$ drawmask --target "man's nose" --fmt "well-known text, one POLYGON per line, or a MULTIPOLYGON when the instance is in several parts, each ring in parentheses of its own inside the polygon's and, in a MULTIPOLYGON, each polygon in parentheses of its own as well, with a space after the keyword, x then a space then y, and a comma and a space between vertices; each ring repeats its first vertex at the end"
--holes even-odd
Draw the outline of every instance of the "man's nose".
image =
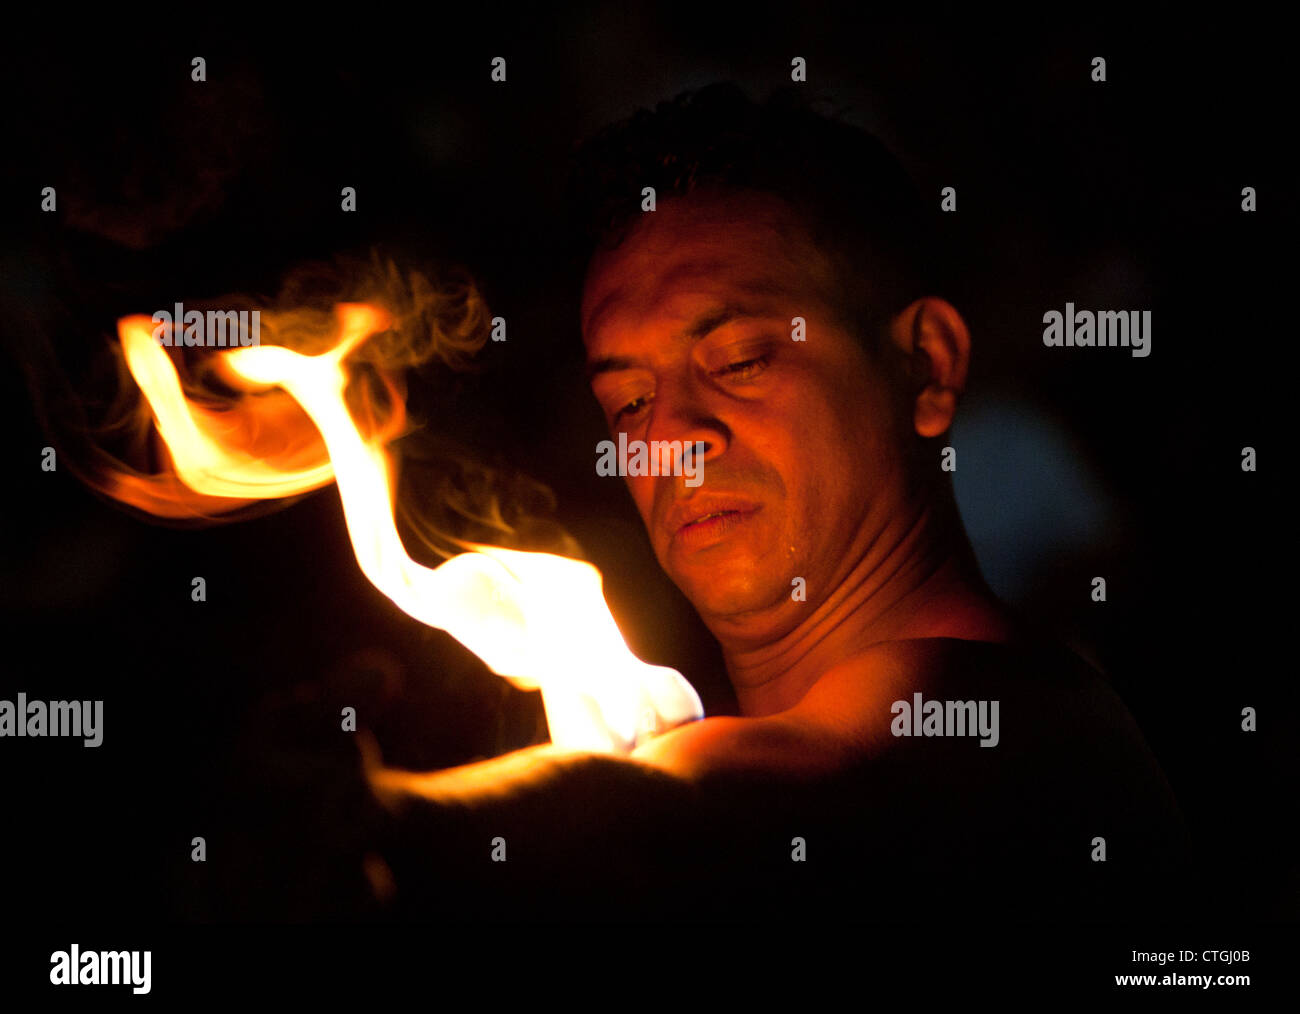
POLYGON ((683 447, 699 442, 705 444, 700 459, 706 461, 722 456, 729 444, 730 432, 726 425, 715 415, 703 392, 688 382, 669 385, 661 385, 655 396, 646 437, 647 441, 683 441, 683 447))

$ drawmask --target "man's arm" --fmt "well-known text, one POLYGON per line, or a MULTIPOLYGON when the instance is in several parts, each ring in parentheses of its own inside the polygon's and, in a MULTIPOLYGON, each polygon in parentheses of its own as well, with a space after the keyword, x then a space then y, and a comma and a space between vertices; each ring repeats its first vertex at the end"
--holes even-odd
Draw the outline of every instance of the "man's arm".
MULTIPOLYGON (((888 685, 889 667, 866 666, 860 657, 827 674, 796 708, 770 717, 710 717, 669 731, 624 756, 571 752, 546 743, 456 768, 422 774, 383 768, 373 742, 364 760, 369 785, 391 814, 389 846, 384 849, 406 911, 418 914, 435 901, 441 911, 469 918, 481 911, 607 913, 612 906, 677 904, 689 896, 693 911, 701 911, 704 888, 715 913, 731 918, 745 895, 747 863, 766 870, 770 855, 755 845, 777 824, 815 834, 818 793, 786 790, 795 783, 812 790, 820 776, 840 773, 872 756, 875 745, 869 731, 889 709, 864 691, 879 672, 888 685), (498 839, 509 843, 509 863, 489 862, 489 845, 498 839)), ((778 886, 769 878, 762 898, 769 902, 778 886)))
POLYGON ((777 774, 795 777, 815 777, 835 771, 843 762, 843 752, 817 725, 798 716, 788 714, 761 718, 716 717, 703 719, 664 733, 623 756, 566 751, 547 743, 520 749, 486 760, 432 772, 412 772, 382 767, 378 762, 367 763, 368 781, 379 796, 386 799, 408 795, 443 804, 487 805, 505 800, 518 793, 558 782, 580 767, 603 763, 621 765, 632 779, 639 773, 661 777, 665 774, 692 784, 707 776, 758 776, 777 774))
POLYGON ((776 715, 760 717, 712 717, 679 726, 639 746, 625 757, 566 751, 547 743, 520 749, 492 759, 428 773, 415 773, 382 768, 372 752, 366 768, 376 792, 412 793, 437 802, 470 804, 503 799, 519 789, 532 788, 564 777, 565 773, 597 759, 624 764, 633 770, 648 767, 694 785, 703 777, 728 776, 816 778, 834 775, 866 758, 886 735, 889 716, 887 701, 895 699, 905 669, 901 659, 881 651, 872 651, 828 671, 796 707, 776 715))
POLYGON ((799 778, 815 778, 834 772, 848 761, 848 752, 838 736, 831 735, 825 724, 795 710, 763 718, 723 717, 707 718, 672 730, 643 744, 632 751, 629 760, 650 766, 692 782, 708 776, 738 775, 760 777, 776 774, 799 778))

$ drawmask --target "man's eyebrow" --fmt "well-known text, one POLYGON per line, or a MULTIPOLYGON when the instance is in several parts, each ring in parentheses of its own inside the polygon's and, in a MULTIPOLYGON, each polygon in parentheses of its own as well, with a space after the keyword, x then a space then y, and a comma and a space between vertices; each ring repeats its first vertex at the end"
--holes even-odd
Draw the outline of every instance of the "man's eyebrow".
POLYGON ((586 377, 589 383, 597 375, 602 373, 630 369, 635 367, 637 361, 624 357, 605 357, 589 362, 586 368, 586 377))
MULTIPOLYGON (((738 304, 730 304, 702 314, 680 332, 680 340, 691 342, 700 340, 716 329, 736 319, 759 316, 755 311, 738 304)), ((620 356, 598 358, 589 362, 586 368, 586 377, 589 382, 597 375, 602 373, 635 368, 638 364, 635 359, 620 356)))

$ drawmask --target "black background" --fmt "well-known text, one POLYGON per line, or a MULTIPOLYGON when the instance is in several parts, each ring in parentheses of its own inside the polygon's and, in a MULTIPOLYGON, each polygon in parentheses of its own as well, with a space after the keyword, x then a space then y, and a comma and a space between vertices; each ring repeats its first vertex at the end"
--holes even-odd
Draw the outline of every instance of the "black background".
POLYGON ((40 471, 44 435, 19 367, 52 346, 65 364, 93 359, 122 315, 233 293, 273 293, 289 269, 310 259, 373 251, 420 270, 450 260, 467 266, 510 331, 472 375, 424 378, 413 394, 439 424, 486 458, 543 480, 557 493, 559 518, 604 572, 609 600, 634 651, 687 673, 714 714, 735 708, 713 642, 657 567, 622 485, 596 478, 590 461, 603 424, 579 374, 578 279, 564 258, 563 168, 572 145, 599 126, 692 87, 731 78, 759 97, 788 80, 791 56, 807 58, 810 87, 880 134, 910 168, 966 270, 951 294, 974 334, 970 441, 957 428, 958 495, 991 579, 1008 600, 1104 665, 1161 759, 1198 842, 1201 878, 1189 887, 1208 919, 1294 919, 1300 882, 1296 864, 1291 529, 1271 478, 1290 470, 1281 427, 1290 403, 1294 96, 1270 26, 1239 12, 1230 30, 1102 12, 1054 23, 874 20, 804 3, 704 14, 697 5, 632 5, 502 14, 419 13, 320 27, 126 25, 56 41, 15 32, 7 41, 3 262, 4 402, 3 698, 105 699, 105 741, 96 751, 69 740, 0 740, 5 911, 30 921, 347 919, 358 912, 357 881, 341 858, 356 798, 327 788, 354 760, 336 716, 351 704, 393 765, 432 769, 536 741, 539 702, 504 685, 445 635, 420 628, 375 592, 357 569, 332 487, 269 517, 193 531, 150 525, 92 494, 66 469, 40 471), (1081 308, 1152 309, 1153 353, 1043 347, 1041 314, 1072 300, 1081 308), (939 217, 938 190, 957 187, 958 213, 939 217), (40 188, 58 187, 58 213, 39 212, 40 188), (358 213, 339 212, 339 188, 357 187, 358 213), (1107 576, 1109 602, 1089 601, 1092 576, 1107 576), (207 837, 209 862, 189 862, 192 836, 207 837), (490 81, 490 59, 508 58, 508 83, 490 81), (1242 707, 1258 709, 1259 732, 1240 732, 1242 707), (192 576, 207 578, 208 602, 190 602, 192 576), (207 83, 189 80, 193 55, 207 58, 207 83), (1259 212, 1240 211, 1245 185, 1258 189, 1259 212), (1245 445, 1257 448, 1259 472, 1240 471, 1245 445), (1095 55, 1107 57, 1107 82, 1089 80, 1095 55))

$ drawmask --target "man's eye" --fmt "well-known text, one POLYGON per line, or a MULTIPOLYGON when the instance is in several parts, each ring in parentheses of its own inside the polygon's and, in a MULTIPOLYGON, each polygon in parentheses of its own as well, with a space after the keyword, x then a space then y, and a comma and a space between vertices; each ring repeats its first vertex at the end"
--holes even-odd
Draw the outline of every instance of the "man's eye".
POLYGON ((628 403, 614 413, 612 421, 617 422, 625 416, 635 415, 643 409, 649 400, 647 396, 643 396, 628 403))
POLYGON ((764 355, 729 364, 721 369, 714 372, 714 376, 724 376, 730 379, 749 380, 761 373, 767 366, 770 361, 771 355, 764 355))

